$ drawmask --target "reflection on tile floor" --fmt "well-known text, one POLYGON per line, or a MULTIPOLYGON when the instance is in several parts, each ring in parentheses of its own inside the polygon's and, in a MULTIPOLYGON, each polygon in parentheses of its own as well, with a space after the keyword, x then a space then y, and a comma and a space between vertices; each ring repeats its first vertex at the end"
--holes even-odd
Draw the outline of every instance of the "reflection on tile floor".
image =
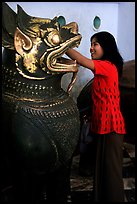
MULTIPOLYGON (((71 177, 71 189, 72 193, 71 198, 68 202, 71 203, 78 203, 78 202, 86 204, 91 203, 92 199, 93 181, 93 177, 91 176, 88 177, 80 176, 78 171, 79 161, 79 155, 78 155, 73 158, 71 177)), ((123 169, 123 177, 125 193, 125 202, 135 202, 135 145, 125 143, 124 146, 124 150, 123 169)))

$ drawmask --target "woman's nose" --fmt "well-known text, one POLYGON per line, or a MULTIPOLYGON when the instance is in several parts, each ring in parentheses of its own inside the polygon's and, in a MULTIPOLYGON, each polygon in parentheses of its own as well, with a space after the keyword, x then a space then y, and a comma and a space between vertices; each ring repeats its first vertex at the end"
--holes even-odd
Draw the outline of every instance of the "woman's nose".
POLYGON ((91 47, 90 50, 90 52, 93 52, 93 47, 91 47))

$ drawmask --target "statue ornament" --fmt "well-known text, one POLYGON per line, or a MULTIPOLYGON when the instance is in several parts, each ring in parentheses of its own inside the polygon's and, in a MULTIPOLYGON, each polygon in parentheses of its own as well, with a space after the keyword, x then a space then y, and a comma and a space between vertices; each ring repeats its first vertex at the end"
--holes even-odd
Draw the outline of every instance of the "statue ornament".
POLYGON ((6 3, 2 3, 2 45, 4 49, 2 59, 2 125, 2 136, 1 143, 2 157, 1 166, 2 172, 1 177, 1 189, 2 195, 6 194, 8 189, 12 188, 13 196, 13 200, 23 204, 27 202, 31 204, 39 203, 44 191, 45 198, 46 202, 53 203, 67 203, 67 197, 70 190, 70 177, 71 161, 79 139, 80 124, 79 117, 79 112, 77 106, 69 94, 75 82, 78 69, 78 65, 73 61, 63 57, 67 49, 79 46, 81 40, 81 36, 78 32, 78 25, 74 22, 67 24, 61 24, 58 16, 52 19, 35 17, 30 16, 17 4, 17 15, 6 3), (68 90, 64 91, 61 86, 61 80, 63 75, 69 72, 73 74, 71 82, 68 86, 68 90))

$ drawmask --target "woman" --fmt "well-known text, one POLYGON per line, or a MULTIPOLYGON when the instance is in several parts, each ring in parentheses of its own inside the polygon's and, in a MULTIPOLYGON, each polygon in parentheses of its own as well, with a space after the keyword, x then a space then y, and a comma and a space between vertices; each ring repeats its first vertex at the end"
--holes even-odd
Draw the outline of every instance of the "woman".
POLYGON ((122 74, 123 64, 123 60, 118 50, 117 45, 115 39, 111 33, 104 31, 94 34, 91 38, 91 46, 90 51, 92 59, 87 58, 74 49, 69 49, 66 54, 72 59, 77 61, 76 62, 80 65, 91 70, 94 74, 94 80, 92 84, 91 95, 93 103, 92 107, 91 126, 91 130, 94 135, 95 139, 97 143, 96 162, 95 172, 94 179, 94 201, 97 202, 101 201, 112 202, 124 202, 124 191, 122 171, 123 155, 123 137, 126 132, 124 119, 120 110, 120 95, 118 81, 122 74))

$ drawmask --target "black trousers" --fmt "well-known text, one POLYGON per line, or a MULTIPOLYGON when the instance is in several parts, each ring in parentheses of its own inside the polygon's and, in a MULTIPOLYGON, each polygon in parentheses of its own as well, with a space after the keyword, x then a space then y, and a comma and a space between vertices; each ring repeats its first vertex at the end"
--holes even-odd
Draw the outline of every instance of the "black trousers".
POLYGON ((94 182, 94 194, 95 196, 94 201, 97 202, 103 201, 108 202, 124 202, 124 192, 123 177, 122 173, 123 155, 123 137, 124 135, 113 133, 108 133, 110 134, 100 135, 96 135, 94 136, 96 141, 97 146, 96 159, 95 169, 94 182))

